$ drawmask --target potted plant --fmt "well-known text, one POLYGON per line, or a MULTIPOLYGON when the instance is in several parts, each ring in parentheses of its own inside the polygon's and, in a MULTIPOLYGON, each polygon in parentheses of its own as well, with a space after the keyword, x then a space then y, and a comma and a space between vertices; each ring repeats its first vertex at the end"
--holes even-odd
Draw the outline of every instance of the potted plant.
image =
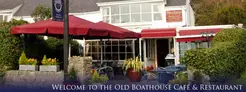
POLYGON ((95 85, 99 85, 97 86, 105 84, 109 79, 107 75, 101 74, 103 75, 98 75, 100 74, 96 71, 93 71, 93 76, 92 74, 91 80, 89 80, 90 83, 95 85))
POLYGON ((129 81, 136 82, 140 82, 141 80, 143 68, 143 62, 141 61, 140 60, 137 56, 135 59, 130 58, 130 59, 125 60, 122 67, 125 72, 124 74, 127 74, 129 79, 131 80, 129 81))
POLYGON ((43 64, 39 66, 41 72, 42 71, 51 71, 56 72, 60 71, 60 66, 57 64, 59 64, 57 59, 56 58, 52 59, 50 58, 46 59, 46 55, 44 55, 44 56, 41 63, 43 64))
POLYGON ((37 59, 32 58, 28 59, 26 56, 24 52, 23 51, 19 59, 19 70, 28 70, 37 71, 38 69, 37 63, 37 59))
POLYGON ((80 84, 77 79, 77 70, 73 67, 69 70, 68 81, 66 81, 65 80, 64 85, 80 85, 80 84))

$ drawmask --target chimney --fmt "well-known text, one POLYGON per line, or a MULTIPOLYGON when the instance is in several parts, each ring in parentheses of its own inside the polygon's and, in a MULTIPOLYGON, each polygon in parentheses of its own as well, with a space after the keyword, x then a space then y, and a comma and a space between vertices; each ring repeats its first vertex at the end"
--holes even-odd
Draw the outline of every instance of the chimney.
POLYGON ((243 24, 239 23, 241 24, 238 24, 239 29, 240 28, 243 28, 243 24))

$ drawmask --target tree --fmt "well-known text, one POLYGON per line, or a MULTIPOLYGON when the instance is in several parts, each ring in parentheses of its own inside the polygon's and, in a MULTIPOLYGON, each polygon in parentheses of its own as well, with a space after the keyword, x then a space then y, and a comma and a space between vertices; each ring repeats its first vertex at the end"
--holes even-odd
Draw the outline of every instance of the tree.
POLYGON ((52 14, 51 8, 47 7, 49 6, 43 5, 38 5, 31 14, 31 17, 35 19, 34 20, 36 23, 37 21, 50 19, 52 16, 51 12, 52 14))
POLYGON ((21 20, 13 20, 9 22, 0 22, 0 72, 3 71, 5 71, 7 69, 14 69, 16 68, 18 64, 18 60, 20 55, 22 51, 22 47, 23 43, 22 37, 18 36, 11 35, 9 31, 11 27, 23 24, 25 24, 28 22, 21 20))
POLYGON ((242 3, 241 0, 199 0, 195 0, 192 2, 192 6, 195 12, 196 25, 200 25, 198 26, 205 25, 212 25, 229 24, 236 24, 241 23, 246 24, 245 17, 246 3, 242 3))
POLYGON ((226 6, 222 8, 215 12, 216 16, 215 23, 218 24, 235 24, 242 23, 246 23, 245 17, 246 19, 245 13, 246 12, 242 9, 236 6, 226 6))

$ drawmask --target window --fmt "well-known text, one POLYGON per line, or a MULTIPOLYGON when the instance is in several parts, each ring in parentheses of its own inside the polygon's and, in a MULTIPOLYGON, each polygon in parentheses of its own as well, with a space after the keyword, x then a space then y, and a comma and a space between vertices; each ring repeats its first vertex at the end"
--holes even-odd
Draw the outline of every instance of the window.
POLYGON ((148 22, 152 21, 152 14, 151 9, 152 11, 151 7, 151 4, 145 3, 147 4, 142 4, 141 8, 142 10, 141 9, 142 15, 142 21, 144 22, 148 22))
POLYGON ((130 10, 129 5, 121 5, 120 8, 121 19, 121 23, 126 23, 130 22, 130 10))
POLYGON ((109 11, 110 13, 110 8, 108 7, 104 8, 102 8, 103 21, 109 23, 110 21, 110 15, 109 11))
POLYGON ((4 21, 8 21, 8 16, 4 16, 4 21))
POLYGON ((162 15, 161 10, 163 9, 162 4, 153 4, 153 19, 156 20, 162 20, 162 15))
POLYGON ((149 40, 146 40, 146 55, 149 61, 150 60, 154 60, 155 50, 155 40, 151 39, 147 39, 149 40))
POLYGON ((97 40, 91 41, 86 41, 86 44, 89 46, 86 46, 86 49, 88 49, 88 53, 87 54, 88 56, 92 56, 93 61, 94 60, 96 60, 100 61, 101 57, 101 46, 103 49, 103 60, 124 60, 128 58, 132 58, 134 55, 133 50, 134 50, 132 46, 134 40, 119 40, 113 39, 115 40, 104 40, 102 45, 100 45, 100 41, 95 41, 97 40))
POLYGON ((111 10, 112 22, 113 23, 120 23, 120 19, 119 10, 119 6, 112 6, 111 10))
POLYGON ((127 23, 144 22, 149 22, 158 20, 162 20, 162 9, 164 5, 162 4, 154 3, 156 4, 148 3, 144 3, 142 4, 134 4, 116 5, 107 7, 103 7, 102 9, 103 15, 103 20, 104 22, 113 23, 127 23))
POLYGON ((131 22, 140 22, 141 17, 140 14, 141 14, 140 11, 140 4, 132 4, 131 7, 131 22))
POLYGON ((208 48, 207 42, 180 42, 179 45, 179 52, 181 57, 184 56, 185 52, 188 50, 198 48, 208 48))
POLYGON ((180 42, 179 47, 180 56, 184 56, 184 55, 187 50, 194 49, 197 47, 196 44, 197 43, 185 42, 180 42))
POLYGON ((6 21, 4 22, 8 21, 8 19, 9 15, 0 15, 0 21, 6 21))

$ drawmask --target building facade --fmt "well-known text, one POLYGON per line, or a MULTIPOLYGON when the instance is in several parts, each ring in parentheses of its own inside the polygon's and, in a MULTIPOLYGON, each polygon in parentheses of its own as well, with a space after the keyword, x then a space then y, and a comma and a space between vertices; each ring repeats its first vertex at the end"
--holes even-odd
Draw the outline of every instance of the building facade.
MULTIPOLYGON (((70 0, 70 6, 69 10, 70 14, 90 21, 95 22, 103 21, 107 23, 131 30, 132 31, 146 35, 139 39, 104 39, 102 44, 99 43, 99 40, 77 40, 83 47, 86 50, 84 54, 88 55, 93 57, 93 62, 99 62, 101 55, 101 48, 103 48, 103 62, 119 61, 120 65, 123 61, 128 58, 132 58, 138 56, 145 62, 149 64, 154 64, 157 66, 166 66, 166 64, 158 63, 159 62, 166 62, 165 58, 169 53, 174 53, 175 59, 175 64, 178 64, 180 55, 182 55, 187 48, 187 43, 177 42, 176 38, 182 37, 184 36, 179 36, 179 30, 189 28, 193 28, 195 23, 194 12, 190 4, 191 0, 70 0), (158 34, 158 29, 165 29, 160 32, 171 32, 171 35, 162 34, 158 34), (156 36, 147 36, 153 33, 153 32, 157 32, 156 36)), ((27 21, 30 23, 34 22, 33 18, 30 16, 35 7, 41 4, 51 7, 51 0, 0 0, 0 21, 9 21, 12 19, 22 19, 27 21)), ((192 46, 192 44, 188 46, 192 46)))

